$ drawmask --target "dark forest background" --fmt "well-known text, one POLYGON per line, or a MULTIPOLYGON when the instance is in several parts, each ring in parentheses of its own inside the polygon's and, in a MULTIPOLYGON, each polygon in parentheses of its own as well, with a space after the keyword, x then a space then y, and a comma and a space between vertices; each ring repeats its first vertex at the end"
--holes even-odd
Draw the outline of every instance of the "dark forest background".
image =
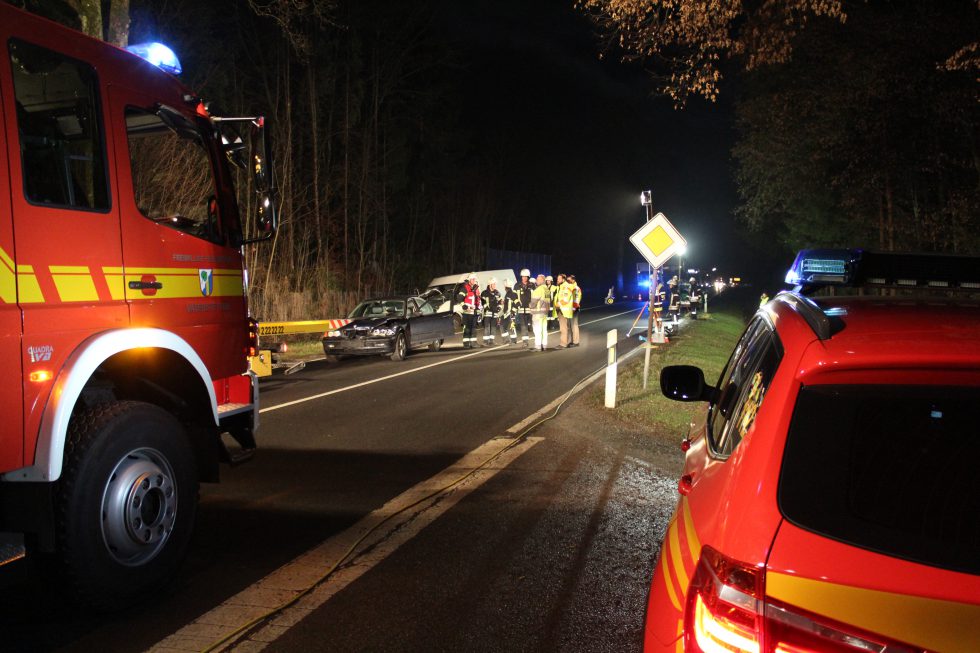
MULTIPOLYGON (((561 222, 542 213, 548 195, 563 191, 524 174, 521 159, 541 160, 542 153, 524 157, 490 115, 465 115, 466 94, 473 88, 468 51, 445 16, 458 10, 449 0, 110 0, 13 0, 16 4, 117 43, 157 40, 169 44, 182 59, 184 83, 200 92, 219 115, 265 114, 271 120, 283 225, 273 243, 247 248, 253 311, 267 320, 336 316, 365 294, 418 287, 434 276, 481 267, 486 247, 564 254, 564 263, 609 279, 623 266, 621 241, 634 229, 613 212, 593 225, 567 207, 561 222)), ((838 245, 980 254, 980 167, 977 47, 980 11, 975 0, 932 2, 870 0, 846 2, 847 21, 815 17, 794 37, 791 61, 743 72, 733 65, 722 89, 727 98, 717 107, 736 128, 730 161, 737 197, 724 220, 733 221, 754 253, 782 260, 800 246, 838 245)), ((588 21, 568 0, 569 20, 588 21)), ((538 129, 530 123, 520 126, 519 133, 538 129)), ((617 156, 597 150, 594 159, 617 156)))

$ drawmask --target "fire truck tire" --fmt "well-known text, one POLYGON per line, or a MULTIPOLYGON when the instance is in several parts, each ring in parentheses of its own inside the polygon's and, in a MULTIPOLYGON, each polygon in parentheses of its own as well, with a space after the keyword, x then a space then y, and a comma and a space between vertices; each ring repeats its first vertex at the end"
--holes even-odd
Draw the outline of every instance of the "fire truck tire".
POLYGON ((97 405, 76 415, 69 428, 63 472, 56 490, 57 563, 71 592, 81 604, 100 610, 114 610, 159 596, 156 589, 172 579, 183 557, 192 532, 198 496, 198 479, 194 456, 184 428, 173 416, 157 406, 139 402, 121 401, 97 405))
POLYGON ((407 341, 405 333, 403 331, 396 334, 393 351, 390 357, 392 361, 400 361, 404 360, 407 354, 407 341))

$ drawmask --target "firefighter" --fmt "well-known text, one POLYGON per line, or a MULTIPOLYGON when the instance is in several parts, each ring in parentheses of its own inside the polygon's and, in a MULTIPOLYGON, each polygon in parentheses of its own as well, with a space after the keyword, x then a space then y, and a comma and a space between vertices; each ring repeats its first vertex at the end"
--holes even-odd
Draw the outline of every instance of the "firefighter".
MULTIPOLYGON (((557 313, 555 305, 556 296, 558 291, 558 285, 556 285, 554 279, 550 274, 545 277, 545 283, 551 302, 551 309, 548 314, 546 328, 551 329, 557 325, 557 313)), ((558 277, 560 285, 563 275, 559 274, 558 277)))
POLYGON ((521 281, 514 290, 516 295, 516 322, 515 337, 520 334, 523 347, 528 349, 532 326, 530 310, 532 293, 534 290, 534 286, 530 281, 530 272, 526 267, 520 271, 521 281))
POLYGON ((457 292, 456 300, 461 306, 463 326, 463 348, 479 347, 475 334, 477 315, 481 307, 481 297, 476 275, 471 274, 457 292))
POLYGON ((544 275, 539 274, 537 278, 537 285, 532 293, 530 304, 530 309, 533 325, 536 351, 545 351, 547 347, 548 325, 548 316, 551 310, 551 291, 546 283, 544 275))
POLYGON ((582 289, 578 285, 574 275, 569 274, 566 279, 566 283, 570 284, 572 288, 572 316, 570 322, 570 338, 569 347, 578 347, 580 343, 579 314, 581 306, 582 296, 582 289))
POLYGON ((505 279, 504 284, 504 292, 502 296, 500 322, 502 333, 503 343, 509 345, 516 344, 517 340, 515 327, 516 323, 516 306, 517 296, 513 289, 509 280, 505 279))
POLYGON ((488 286, 481 295, 481 300, 483 308, 484 325, 483 346, 491 346, 495 344, 495 332, 499 331, 500 323, 501 303, 501 295, 497 288, 497 282, 495 278, 491 278, 488 283, 488 286))

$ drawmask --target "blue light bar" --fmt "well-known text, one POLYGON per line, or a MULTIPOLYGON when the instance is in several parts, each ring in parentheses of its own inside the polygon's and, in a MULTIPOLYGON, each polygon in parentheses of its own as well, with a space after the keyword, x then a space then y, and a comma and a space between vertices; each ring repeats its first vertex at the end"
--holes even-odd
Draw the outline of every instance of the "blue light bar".
POLYGON ((861 259, 862 251, 849 249, 815 249, 800 251, 785 278, 786 283, 796 286, 817 284, 826 285, 846 285, 852 281, 856 264, 861 259))
POLYGON ((164 71, 173 75, 179 75, 183 71, 179 60, 173 50, 163 44, 156 42, 150 42, 126 46, 126 50, 140 57, 164 71))

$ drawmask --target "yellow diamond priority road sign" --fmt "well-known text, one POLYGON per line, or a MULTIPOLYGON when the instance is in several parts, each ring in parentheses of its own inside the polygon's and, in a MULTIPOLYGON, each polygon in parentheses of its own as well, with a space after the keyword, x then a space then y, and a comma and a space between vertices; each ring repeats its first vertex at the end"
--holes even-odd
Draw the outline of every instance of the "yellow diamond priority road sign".
POLYGON ((658 213, 633 234, 629 239, 636 248, 653 267, 658 268, 669 259, 682 251, 686 246, 686 241, 666 217, 663 213, 658 213))

